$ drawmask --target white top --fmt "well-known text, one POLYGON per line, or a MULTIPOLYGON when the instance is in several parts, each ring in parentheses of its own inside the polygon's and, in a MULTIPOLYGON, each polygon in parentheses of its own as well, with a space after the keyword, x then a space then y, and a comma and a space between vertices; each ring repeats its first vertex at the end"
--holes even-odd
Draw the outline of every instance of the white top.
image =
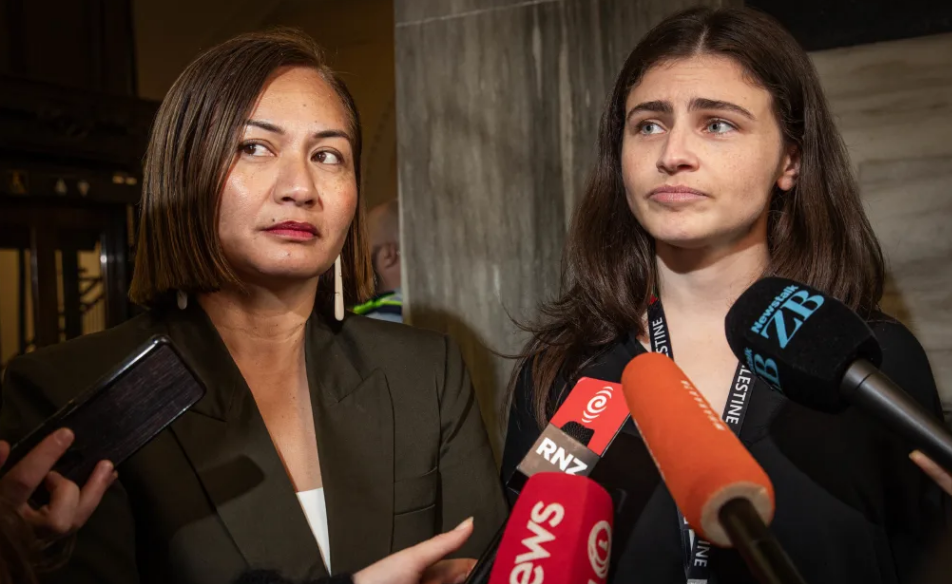
POLYGON ((324 563, 329 573, 333 573, 330 562, 330 554, 327 515, 323 488, 318 488, 309 491, 297 492, 298 499, 317 542, 324 563))

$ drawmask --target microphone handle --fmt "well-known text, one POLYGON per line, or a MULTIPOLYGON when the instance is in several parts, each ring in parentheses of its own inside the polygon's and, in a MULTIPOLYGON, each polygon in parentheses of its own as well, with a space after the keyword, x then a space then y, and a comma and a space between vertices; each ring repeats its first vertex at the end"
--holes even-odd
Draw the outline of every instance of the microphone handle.
POLYGON ((497 551, 506 528, 507 523, 503 523, 498 530, 489 544, 472 569, 463 584, 486 584, 489 582, 497 551))
POLYGON ((735 498, 724 504, 719 513, 719 519, 733 546, 742 556, 755 578, 762 584, 806 584, 792 562, 773 535, 767 528, 749 500, 745 498, 735 498))
POLYGON ((938 420, 928 412, 911 396, 894 383, 876 367, 863 358, 854 362, 847 371, 841 384, 841 391, 849 401, 878 417, 894 430, 926 454, 946 470, 952 470, 952 433, 938 420))

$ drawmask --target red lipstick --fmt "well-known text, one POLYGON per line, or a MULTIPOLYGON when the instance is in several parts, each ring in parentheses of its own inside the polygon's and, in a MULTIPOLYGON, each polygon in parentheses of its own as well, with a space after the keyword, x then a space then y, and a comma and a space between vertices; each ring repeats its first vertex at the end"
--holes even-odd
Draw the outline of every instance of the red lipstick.
POLYGON ((266 230, 270 234, 293 239, 302 240, 312 239, 318 235, 318 230, 314 225, 304 222, 286 221, 269 226, 266 230))

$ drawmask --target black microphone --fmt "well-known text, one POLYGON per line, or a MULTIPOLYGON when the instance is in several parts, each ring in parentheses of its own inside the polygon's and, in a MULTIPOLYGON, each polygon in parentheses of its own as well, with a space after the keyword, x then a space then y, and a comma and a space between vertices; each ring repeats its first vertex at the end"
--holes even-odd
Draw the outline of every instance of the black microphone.
MULTIPOLYGON (((517 496, 529 478, 539 473, 554 472, 580 476, 588 476, 621 429, 629 416, 628 408, 620 384, 589 378, 581 378, 508 480, 506 487, 517 496)), ((483 584, 488 582, 505 528, 504 524, 497 532, 466 579, 465 584, 483 584)))
POLYGON ((725 321, 727 340, 734 354, 762 379, 793 401, 810 408, 829 413, 839 413, 852 403, 879 419, 947 469, 952 469, 952 435, 946 427, 878 369, 882 359, 881 348, 871 329, 861 317, 836 299, 809 286, 780 277, 769 277, 758 281, 740 296, 730 310, 725 321))

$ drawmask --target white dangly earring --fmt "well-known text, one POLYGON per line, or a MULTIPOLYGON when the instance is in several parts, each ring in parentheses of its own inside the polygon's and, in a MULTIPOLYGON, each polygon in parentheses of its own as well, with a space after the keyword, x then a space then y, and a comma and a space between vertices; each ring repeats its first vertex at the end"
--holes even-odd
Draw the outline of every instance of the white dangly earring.
POLYGON ((187 293, 182 290, 177 290, 176 294, 176 298, 177 306, 180 310, 186 310, 188 302, 188 297, 187 293))
POLYGON ((341 260, 339 255, 334 262, 335 279, 334 282, 334 314, 337 321, 342 321, 344 318, 344 306, 342 277, 341 260))

